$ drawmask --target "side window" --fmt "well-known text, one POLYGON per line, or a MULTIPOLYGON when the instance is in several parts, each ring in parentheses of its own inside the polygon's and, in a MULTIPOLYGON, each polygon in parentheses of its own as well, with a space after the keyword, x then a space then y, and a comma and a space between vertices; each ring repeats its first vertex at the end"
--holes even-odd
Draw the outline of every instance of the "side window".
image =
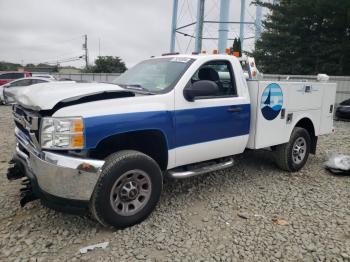
POLYGON ((29 79, 22 79, 24 80, 19 80, 13 83, 11 83, 10 87, 26 86, 31 85, 31 80, 29 79))
POLYGON ((47 82, 47 81, 42 80, 38 79, 32 79, 31 82, 31 84, 35 84, 47 82))
POLYGON ((0 79, 15 79, 22 78, 24 75, 24 73, 5 73, 0 75, 0 79))
POLYGON ((233 96, 237 95, 235 81, 234 76, 231 65, 229 61, 224 61, 221 60, 217 61, 212 61, 205 64, 195 73, 191 79, 191 83, 202 80, 207 80, 214 81, 218 86, 219 91, 218 92, 217 97, 233 96))
POLYGON ((21 87, 22 86, 28 86, 32 84, 32 80, 30 79, 27 79, 23 80, 21 87))
POLYGON ((24 77, 24 73, 13 73, 11 79, 15 79, 22 78, 24 77))
POLYGON ((22 86, 23 82, 23 80, 20 80, 16 81, 10 84, 9 87, 11 87, 22 86))

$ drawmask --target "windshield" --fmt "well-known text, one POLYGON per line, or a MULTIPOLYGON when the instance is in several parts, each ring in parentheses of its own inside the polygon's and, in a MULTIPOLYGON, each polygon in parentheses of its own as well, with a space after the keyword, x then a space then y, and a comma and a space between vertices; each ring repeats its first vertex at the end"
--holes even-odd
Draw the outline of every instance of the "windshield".
POLYGON ((133 89, 137 89, 154 93, 160 93, 164 92, 173 87, 193 61, 193 59, 181 57, 172 57, 168 58, 159 58, 146 60, 136 65, 121 75, 112 82, 125 88, 133 89))

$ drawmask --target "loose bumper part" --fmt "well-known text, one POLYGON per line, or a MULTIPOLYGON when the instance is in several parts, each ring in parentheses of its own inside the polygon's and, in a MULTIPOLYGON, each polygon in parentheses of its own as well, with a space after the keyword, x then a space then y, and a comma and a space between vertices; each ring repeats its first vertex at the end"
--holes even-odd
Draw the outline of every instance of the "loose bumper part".
MULTIPOLYGON (((8 179, 15 179, 23 177, 24 175, 28 177, 27 188, 23 190, 22 195, 28 196, 32 190, 35 196, 46 200, 45 202, 58 202, 66 205, 72 203, 78 204, 81 203, 88 203, 98 180, 101 169, 105 161, 74 157, 52 152, 38 150, 21 130, 17 128, 15 130, 17 141, 16 154, 10 166, 8 174, 8 179)), ((27 197, 27 201, 35 198, 27 197)))

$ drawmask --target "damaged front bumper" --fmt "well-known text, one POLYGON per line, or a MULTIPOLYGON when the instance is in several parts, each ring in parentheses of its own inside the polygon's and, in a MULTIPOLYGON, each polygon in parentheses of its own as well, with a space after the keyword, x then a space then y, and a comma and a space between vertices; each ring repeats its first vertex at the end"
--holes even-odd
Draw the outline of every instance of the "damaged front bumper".
POLYGON ((14 158, 10 163, 11 165, 9 169, 8 176, 10 180, 25 176, 29 179, 23 181, 25 187, 21 191, 21 205, 38 198, 45 204, 53 208, 75 213, 74 209, 86 209, 99 177, 104 161, 73 157, 47 151, 38 151, 32 143, 20 129, 16 128, 15 132, 17 140, 16 153, 14 158))

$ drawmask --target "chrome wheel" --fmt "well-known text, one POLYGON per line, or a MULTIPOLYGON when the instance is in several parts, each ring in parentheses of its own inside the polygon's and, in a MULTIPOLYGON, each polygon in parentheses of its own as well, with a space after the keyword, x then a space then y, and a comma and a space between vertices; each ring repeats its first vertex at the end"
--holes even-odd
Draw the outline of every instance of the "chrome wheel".
POLYGON ((114 184, 111 191, 110 198, 111 205, 115 212, 120 215, 125 216, 129 216, 133 215, 142 209, 146 205, 150 198, 151 194, 151 181, 149 175, 145 172, 141 170, 130 170, 120 176, 114 184))
POLYGON ((293 145, 292 158, 294 163, 296 164, 300 164, 304 159, 306 155, 307 145, 305 138, 301 137, 297 138, 293 145))

